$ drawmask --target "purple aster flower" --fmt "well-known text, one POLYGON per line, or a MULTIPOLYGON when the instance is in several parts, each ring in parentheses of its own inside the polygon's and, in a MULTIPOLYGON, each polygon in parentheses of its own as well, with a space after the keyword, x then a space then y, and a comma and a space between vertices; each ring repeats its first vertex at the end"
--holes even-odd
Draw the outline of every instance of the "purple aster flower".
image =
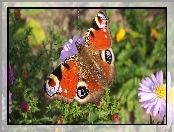
POLYGON ((138 96, 139 102, 143 103, 140 106, 146 109, 146 112, 147 114, 150 113, 153 115, 151 116, 156 116, 159 111, 159 119, 161 123, 163 119, 166 114, 166 86, 167 85, 163 84, 163 73, 164 72, 160 71, 156 73, 156 77, 154 74, 151 74, 151 78, 147 77, 141 81, 140 85, 139 86, 138 96))
POLYGON ((174 124, 174 85, 172 88, 171 85, 171 76, 170 72, 167 72, 167 127, 169 130, 173 121, 174 124))
MULTIPOLYGON (((2 93, 2 120, 6 119, 5 118, 5 98, 2 93)), ((4 130, 4 127, 2 125, 2 130, 4 130)))
MULTIPOLYGON (((12 94, 9 90, 9 114, 12 113, 12 101, 11 96, 12 98, 12 94)), ((9 121, 10 122, 11 122, 10 118, 9 121)))
POLYGON ((14 74, 11 66, 9 66, 9 84, 14 84, 14 74))
POLYGON ((2 120, 6 119, 5 118, 5 108, 6 110, 5 105, 5 98, 3 94, 2 95, 2 120))
POLYGON ((78 39, 74 36, 73 39, 70 39, 69 42, 66 42, 61 52, 60 56, 60 60, 61 62, 65 61, 65 59, 69 57, 78 53, 78 52, 75 42, 78 41, 79 44, 84 45, 85 43, 85 39, 83 38, 81 38, 77 40, 78 39))
POLYGON ((6 87, 7 85, 7 71, 5 67, 6 66, 2 66, 2 87, 6 87))
MULTIPOLYGON (((6 119, 5 118, 5 108, 6 110, 5 103, 5 98, 3 94, 2 95, 2 120, 6 119)), ((2 130, 4 130, 4 127, 2 125, 2 130)))

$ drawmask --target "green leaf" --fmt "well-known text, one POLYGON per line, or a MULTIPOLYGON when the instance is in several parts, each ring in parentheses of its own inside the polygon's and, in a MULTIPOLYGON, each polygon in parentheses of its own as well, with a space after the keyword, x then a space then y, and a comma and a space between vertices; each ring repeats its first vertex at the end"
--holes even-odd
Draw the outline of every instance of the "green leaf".
POLYGON ((109 111, 101 111, 99 114, 99 118, 108 117, 109 111))
POLYGON ((129 32, 131 37, 136 38, 144 38, 142 37, 144 36, 136 31, 132 31, 132 30, 129 32))
POLYGON ((32 67, 30 63, 28 63, 27 62, 26 67, 28 70, 29 72, 32 68, 30 67, 32 67))
POLYGON ((98 114, 96 113, 90 112, 88 116, 88 119, 89 123, 93 123, 98 117, 98 114))
POLYGON ((40 119, 40 121, 47 122, 48 121, 52 121, 53 119, 49 117, 44 117, 40 119))
POLYGON ((26 124, 31 124, 32 122, 32 120, 26 120, 26 122, 25 120, 26 124))
POLYGON ((128 100, 127 105, 128 111, 131 112, 133 110, 134 102, 130 100, 128 100))

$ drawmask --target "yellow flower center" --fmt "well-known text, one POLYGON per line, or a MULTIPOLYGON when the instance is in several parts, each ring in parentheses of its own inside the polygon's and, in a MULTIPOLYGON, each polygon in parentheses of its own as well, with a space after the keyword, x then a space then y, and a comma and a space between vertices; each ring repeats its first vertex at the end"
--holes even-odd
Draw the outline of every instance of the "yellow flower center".
POLYGON ((169 103, 174 102, 174 89, 170 88, 168 88, 167 97, 167 103, 169 103))
POLYGON ((165 99, 166 101, 166 86, 163 84, 159 84, 161 85, 157 86, 155 92, 158 97, 162 99, 165 99))

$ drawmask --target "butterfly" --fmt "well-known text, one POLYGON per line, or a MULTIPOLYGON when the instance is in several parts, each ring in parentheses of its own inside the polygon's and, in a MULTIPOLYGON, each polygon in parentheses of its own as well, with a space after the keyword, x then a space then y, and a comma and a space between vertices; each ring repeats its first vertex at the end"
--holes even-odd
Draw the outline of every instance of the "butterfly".
POLYGON ((109 28, 109 21, 105 10, 100 10, 97 14, 92 21, 91 26, 88 30, 84 39, 78 40, 74 38, 64 45, 64 48, 61 53, 63 62, 50 74, 45 82, 43 87, 43 91, 45 96, 49 101, 58 100, 62 101, 66 103, 69 103, 75 100, 82 105, 90 102, 94 103, 100 100, 105 93, 105 87, 109 87, 113 82, 115 78, 116 74, 115 63, 115 59, 114 54, 112 50, 112 41, 109 28))

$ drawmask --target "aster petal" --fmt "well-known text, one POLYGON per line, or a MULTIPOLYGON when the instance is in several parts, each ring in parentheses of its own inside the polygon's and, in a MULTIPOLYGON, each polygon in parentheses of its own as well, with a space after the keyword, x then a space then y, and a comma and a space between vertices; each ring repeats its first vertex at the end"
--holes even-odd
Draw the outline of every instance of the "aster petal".
POLYGON ((148 81, 144 79, 143 78, 142 83, 149 87, 150 86, 148 81))
MULTIPOLYGON (((168 131, 170 129, 172 122, 172 120, 169 116, 167 119, 167 125, 168 131)), ((172 116, 171 114, 170 116, 172 116)))
MULTIPOLYGON (((3 94, 2 95, 2 102, 6 101, 5 100, 5 98, 3 94)), ((4 104, 4 103, 3 102, 3 104, 4 104)))
POLYGON ((158 73, 158 78, 157 79, 160 84, 164 83, 163 82, 163 73, 164 72, 160 71, 158 73))
POLYGON ((144 92, 138 92, 139 101, 143 96, 154 96, 154 97, 148 100, 143 101, 143 102, 148 101, 149 101, 153 100, 157 98, 156 94, 155 94, 151 92, 146 92, 142 91, 144 92))
POLYGON ((152 81, 153 81, 155 85, 158 85, 159 84, 154 74, 151 74, 152 81))
POLYGON ((3 110, 2 115, 2 120, 5 120, 5 114, 3 110))
POLYGON ((149 95, 153 93, 151 92, 146 92, 142 91, 144 92, 138 92, 138 96, 140 96, 149 95))
POLYGON ((60 56, 60 58, 59 58, 62 63, 66 58, 65 56, 64 56, 60 56))
POLYGON ((2 111, 4 111, 6 109, 4 104, 2 107, 2 111))
POLYGON ((155 97, 150 100, 143 102, 142 107, 146 108, 150 105, 155 105, 157 102, 157 97, 155 97))
POLYGON ((14 75, 12 67, 9 65, 9 82, 10 84, 14 84, 14 75))
POLYGON ((150 78, 148 77, 145 78, 148 83, 149 83, 149 87, 154 86, 154 84, 150 78))
POLYGON ((72 44, 73 44, 77 41, 77 37, 75 36, 74 35, 73 40, 72 44))
POLYGON ((66 42, 63 48, 64 51, 68 51, 70 48, 69 47, 70 43, 66 42))
POLYGON ((153 105, 155 106, 153 110, 152 111, 152 115, 155 116, 156 116, 160 108, 161 104, 161 100, 159 98, 156 104, 157 105, 153 105))
POLYGON ((165 101, 161 101, 161 104, 159 112, 159 119, 161 123, 166 113, 166 102, 165 101))
POLYGON ((3 64, 2 69, 2 87, 6 87, 7 85, 7 80, 6 82, 7 78, 7 70, 5 66, 3 64))
POLYGON ((61 62, 65 61, 65 59, 77 53, 77 51, 76 50, 72 50, 73 48, 71 48, 71 50, 70 50, 70 47, 67 47, 66 50, 62 50, 60 55, 60 60, 61 62), (68 48, 69 50, 67 50, 68 48), (67 50, 67 51, 66 50, 67 50))
POLYGON ((152 92, 150 89, 138 88, 138 91, 141 92, 152 92))
POLYGON ((11 105, 12 104, 12 100, 9 100, 9 104, 11 105))
POLYGON ((149 102, 147 101, 145 102, 143 102, 141 106, 140 107, 146 108, 145 109, 149 107, 149 102))
POLYGON ((10 92, 9 94, 9 103, 12 104, 11 99, 12 94, 10 92))
POLYGON ((171 76, 170 72, 167 72, 167 88, 170 87, 171 87, 171 76))
POLYGON ((152 110, 154 107, 154 105, 148 105, 150 106, 146 109, 146 113, 149 114, 152 110))
POLYGON ((12 94, 9 90, 9 98, 11 99, 12 94))
POLYGON ((159 80, 159 72, 156 72, 156 79, 159 80))
POLYGON ((144 84, 140 83, 139 85, 143 88, 145 89, 149 89, 150 91, 150 88, 144 84))
MULTIPOLYGON (((70 42, 66 42, 61 52, 60 57, 61 58, 59 58, 61 62, 65 61, 65 59, 69 57, 78 53, 77 47, 76 44, 77 38, 75 35, 72 40, 71 38, 69 41, 70 42)), ((83 42, 84 45, 84 42, 85 44, 84 39, 80 39, 77 41, 81 40, 79 41, 82 42, 81 44, 80 42, 81 46, 83 42)))
POLYGON ((169 130, 173 121, 174 124, 174 113, 173 115, 174 111, 174 105, 171 105, 171 103, 168 103, 167 106, 167 127, 169 130))
POLYGON ((9 114, 13 113, 12 112, 11 108, 10 110, 9 108, 9 114))
POLYGON ((12 94, 9 90, 9 113, 13 112, 12 111, 12 105, 11 107, 12 102, 11 98, 12 94))
POLYGON ((83 39, 79 39, 79 43, 83 45, 85 45, 85 38, 81 38, 83 39))
POLYGON ((139 101, 139 102, 143 102, 151 99, 155 97, 157 95, 153 94, 149 94, 151 95, 146 95, 142 96, 140 100, 139 101))
POLYGON ((74 43, 75 42, 77 41, 77 37, 75 35, 73 38, 74 43))

